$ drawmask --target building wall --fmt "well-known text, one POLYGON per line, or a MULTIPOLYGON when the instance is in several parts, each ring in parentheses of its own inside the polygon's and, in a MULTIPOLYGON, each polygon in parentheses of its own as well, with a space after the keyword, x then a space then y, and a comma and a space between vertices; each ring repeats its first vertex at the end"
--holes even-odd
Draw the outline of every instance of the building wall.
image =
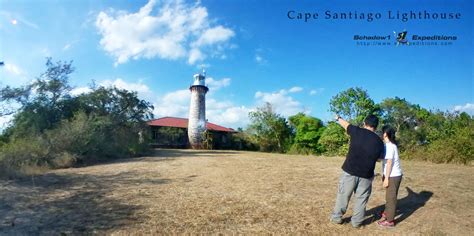
POLYGON ((151 145, 154 147, 167 148, 189 148, 189 143, 187 133, 187 129, 182 128, 170 127, 158 127, 154 126, 156 127, 151 127, 152 136, 152 141, 151 145))
MULTIPOLYGON (((151 144, 153 147, 166 148, 190 148, 190 143, 187 134, 187 129, 174 127, 160 127, 153 126, 151 129, 151 134, 152 140, 151 144)), ((230 149, 234 147, 232 133, 215 131, 210 131, 211 144, 210 149, 230 149)))
POLYGON ((211 132, 213 141, 212 149, 230 149, 233 147, 232 138, 232 133, 224 132, 211 132))

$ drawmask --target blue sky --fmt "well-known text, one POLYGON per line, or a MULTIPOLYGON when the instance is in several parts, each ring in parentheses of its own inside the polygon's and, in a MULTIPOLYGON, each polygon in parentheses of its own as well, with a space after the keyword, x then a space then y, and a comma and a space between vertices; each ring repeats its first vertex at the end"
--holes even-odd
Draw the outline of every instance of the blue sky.
MULTIPOLYGON (((302 111, 326 121, 333 117, 328 110, 331 97, 350 87, 363 87, 377 103, 385 98, 399 96, 428 109, 459 110, 474 114, 473 49, 473 3, 469 1, 391 1, 329 1, 284 0, 265 1, 237 0, 167 1, 139 0, 135 1, 21 0, 14 1, 0 0, 0 60, 6 63, 0 70, 0 86, 26 84, 44 71, 45 57, 67 61, 72 60, 76 70, 71 79, 75 94, 87 91, 87 87, 93 79, 97 84, 110 85, 137 91, 141 97, 155 104, 155 115, 186 117, 190 98, 188 88, 194 74, 205 68, 208 76, 207 116, 209 121, 229 127, 245 127, 248 122, 247 113, 265 102, 271 102, 279 113, 286 116, 302 111), (388 19, 388 11, 397 12, 460 13, 460 19, 410 19, 405 22, 399 19, 388 19), (415 45, 411 38, 414 34, 457 36, 451 45, 439 45, 445 41, 435 41, 438 45, 415 45), (381 46, 373 45, 361 46, 353 39, 354 35, 389 36, 391 45, 381 46), (325 19, 326 10, 332 13, 382 14, 380 19, 325 19), (288 18, 288 11, 296 13, 319 13, 318 19, 302 20, 288 18), (407 30, 409 45, 395 46, 394 31, 399 32, 407 30)), ((2 117, 0 122, 5 122, 8 118, 2 117)))

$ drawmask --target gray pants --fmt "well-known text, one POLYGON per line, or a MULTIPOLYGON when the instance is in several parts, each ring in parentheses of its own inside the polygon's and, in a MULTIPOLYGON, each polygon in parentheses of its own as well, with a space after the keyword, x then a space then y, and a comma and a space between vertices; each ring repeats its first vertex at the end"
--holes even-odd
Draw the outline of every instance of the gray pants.
POLYGON ((349 174, 343 171, 339 181, 339 185, 338 190, 335 207, 332 214, 332 221, 340 221, 343 215, 346 213, 348 204, 352 194, 353 192, 354 194, 353 216, 351 218, 352 226, 357 227, 361 225, 364 219, 365 215, 366 206, 371 193, 372 187, 372 182, 373 178, 369 179, 355 176, 349 174))

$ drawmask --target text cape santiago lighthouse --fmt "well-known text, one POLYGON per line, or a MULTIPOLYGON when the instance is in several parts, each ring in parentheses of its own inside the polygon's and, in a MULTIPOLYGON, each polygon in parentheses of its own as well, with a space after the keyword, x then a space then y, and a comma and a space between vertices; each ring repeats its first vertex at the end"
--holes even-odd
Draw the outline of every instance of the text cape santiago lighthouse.
POLYGON ((314 20, 363 20, 369 22, 377 20, 385 19, 392 20, 399 20, 403 22, 406 22, 410 20, 459 20, 462 18, 462 14, 458 12, 434 12, 425 10, 423 11, 401 11, 397 10, 395 11, 389 10, 385 12, 368 12, 352 11, 338 12, 329 10, 321 11, 306 11, 288 10, 287 14, 287 18, 291 20, 298 20, 306 22, 314 20))

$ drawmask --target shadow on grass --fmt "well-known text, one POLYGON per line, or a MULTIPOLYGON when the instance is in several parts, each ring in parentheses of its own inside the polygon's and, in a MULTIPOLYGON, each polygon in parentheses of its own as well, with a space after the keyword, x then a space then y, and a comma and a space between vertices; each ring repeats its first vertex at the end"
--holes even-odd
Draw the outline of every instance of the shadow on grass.
POLYGON ((116 230, 125 228, 129 225, 135 225, 150 220, 141 213, 143 208, 139 205, 133 205, 133 201, 112 196, 119 191, 126 191, 123 187, 145 184, 149 187, 155 185, 166 184, 171 181, 167 179, 140 179, 139 173, 131 172, 126 172, 107 176, 100 176, 81 174, 58 175, 53 173, 37 176, 34 180, 10 181, 0 184, 0 235, 73 234, 93 234, 110 230, 116 230))
MULTIPOLYGON (((399 223, 403 221, 412 215, 417 210, 425 205, 433 195, 433 192, 427 191, 422 191, 418 193, 414 192, 413 190, 408 187, 406 187, 408 194, 407 196, 403 198, 398 200, 397 205, 397 210, 395 218, 395 222, 399 223)), ((383 204, 366 211, 366 216, 371 216, 365 220, 363 224, 369 224, 379 219, 382 212, 386 206, 383 204)))

